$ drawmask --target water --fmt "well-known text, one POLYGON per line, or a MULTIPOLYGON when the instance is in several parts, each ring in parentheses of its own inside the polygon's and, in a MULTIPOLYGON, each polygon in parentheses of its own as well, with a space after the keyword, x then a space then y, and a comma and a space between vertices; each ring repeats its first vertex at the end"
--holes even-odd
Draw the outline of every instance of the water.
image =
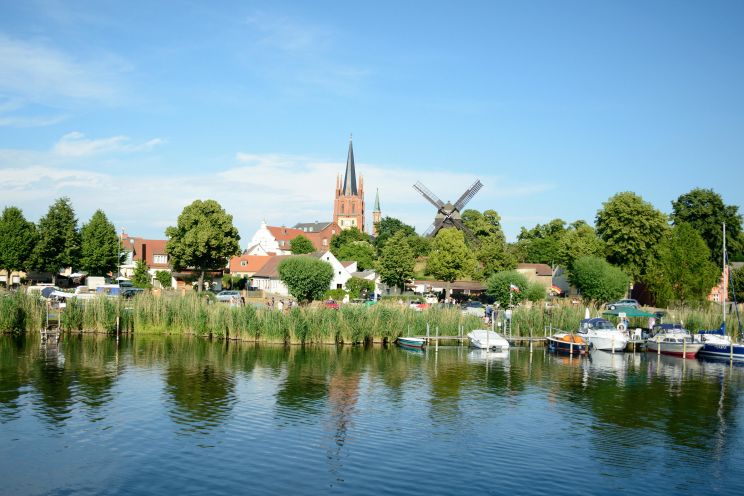
POLYGON ((744 494, 744 366, 643 354, 594 354, 591 358, 571 359, 515 348, 506 356, 484 354, 463 348, 445 348, 420 354, 395 348, 271 347, 167 337, 138 337, 117 341, 106 337, 67 337, 57 345, 42 345, 37 339, 2 336, 0 340, 0 493, 5 494, 403 494, 648 494, 744 494))

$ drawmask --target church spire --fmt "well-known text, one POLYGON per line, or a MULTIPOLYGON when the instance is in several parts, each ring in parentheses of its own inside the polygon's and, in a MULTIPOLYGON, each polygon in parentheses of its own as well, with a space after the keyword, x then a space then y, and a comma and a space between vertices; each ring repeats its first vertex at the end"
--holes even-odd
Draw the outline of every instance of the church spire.
POLYGON ((376 192, 374 207, 373 213, 374 212, 379 212, 381 211, 380 206, 379 193, 379 189, 377 189, 376 192))
POLYGON ((346 168, 343 185, 342 194, 346 196, 358 196, 353 150, 351 134, 350 136, 349 147, 348 151, 346 168))

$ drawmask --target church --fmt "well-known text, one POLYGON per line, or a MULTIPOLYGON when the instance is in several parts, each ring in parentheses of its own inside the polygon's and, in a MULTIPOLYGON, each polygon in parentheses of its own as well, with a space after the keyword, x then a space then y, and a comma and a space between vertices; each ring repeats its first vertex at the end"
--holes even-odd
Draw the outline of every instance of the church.
MULTIPOLYGON (((360 175, 358 182, 355 167, 353 144, 350 137, 345 174, 342 177, 339 173, 336 183, 333 217, 333 222, 343 230, 354 227, 365 233, 365 208, 363 179, 360 175)), ((375 225, 380 221, 381 214, 379 204, 379 192, 377 192, 373 217, 373 234, 377 234, 375 225)))

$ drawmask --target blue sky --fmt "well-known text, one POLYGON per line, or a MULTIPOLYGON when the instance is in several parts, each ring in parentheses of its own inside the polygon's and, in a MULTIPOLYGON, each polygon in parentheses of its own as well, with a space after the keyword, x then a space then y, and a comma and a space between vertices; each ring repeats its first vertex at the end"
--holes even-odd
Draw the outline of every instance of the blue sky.
POLYGON ((55 198, 69 195, 82 222, 100 207, 118 227, 142 236, 162 238, 164 227, 174 224, 181 209, 196 198, 215 198, 233 215, 245 245, 262 220, 277 225, 331 219, 335 175, 343 171, 349 134, 353 132, 357 171, 365 180, 368 215, 378 187, 384 213, 426 230, 434 210, 410 186, 419 179, 444 200, 454 200, 478 177, 486 185, 468 206, 499 211, 508 240, 513 240, 520 229, 557 218, 592 221, 602 203, 618 191, 634 191, 666 213, 673 199, 695 187, 714 188, 728 204, 743 205, 744 173, 744 2, 625 1, 434 2, 218 2, 211 6, 203 2, 0 1, 0 206, 17 205, 35 222, 55 198))

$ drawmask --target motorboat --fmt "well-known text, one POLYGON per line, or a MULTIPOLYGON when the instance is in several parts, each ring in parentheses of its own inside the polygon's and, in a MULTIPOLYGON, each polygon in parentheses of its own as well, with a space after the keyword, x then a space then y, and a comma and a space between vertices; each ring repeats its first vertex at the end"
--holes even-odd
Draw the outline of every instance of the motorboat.
POLYGON ((508 349, 510 345, 506 339, 494 331, 482 329, 478 329, 470 332, 467 335, 470 341, 471 346, 479 349, 496 350, 501 350, 508 349))
POLYGON ((402 347, 413 348, 424 348, 426 344, 426 339, 418 337, 398 337, 397 340, 398 345, 402 347))
POLYGON ((680 326, 669 324, 663 324, 655 327, 658 332, 646 342, 647 351, 668 355, 686 358, 694 358, 704 345, 702 342, 694 340, 688 331, 680 326))
POLYGON ((572 355, 577 354, 586 354, 588 347, 588 342, 581 336, 573 333, 561 332, 547 337, 548 345, 549 350, 558 353, 567 353, 572 355))
POLYGON ((621 351, 625 350, 629 339, 626 331, 620 330, 614 326, 611 322, 603 318, 591 318, 582 320, 577 334, 584 338, 589 344, 590 349, 594 350, 611 351, 621 351))
POLYGON ((738 360, 744 360, 744 344, 731 341, 731 337, 726 334, 725 322, 719 329, 711 330, 702 330, 695 336, 703 345, 699 352, 699 355, 713 357, 738 360))

